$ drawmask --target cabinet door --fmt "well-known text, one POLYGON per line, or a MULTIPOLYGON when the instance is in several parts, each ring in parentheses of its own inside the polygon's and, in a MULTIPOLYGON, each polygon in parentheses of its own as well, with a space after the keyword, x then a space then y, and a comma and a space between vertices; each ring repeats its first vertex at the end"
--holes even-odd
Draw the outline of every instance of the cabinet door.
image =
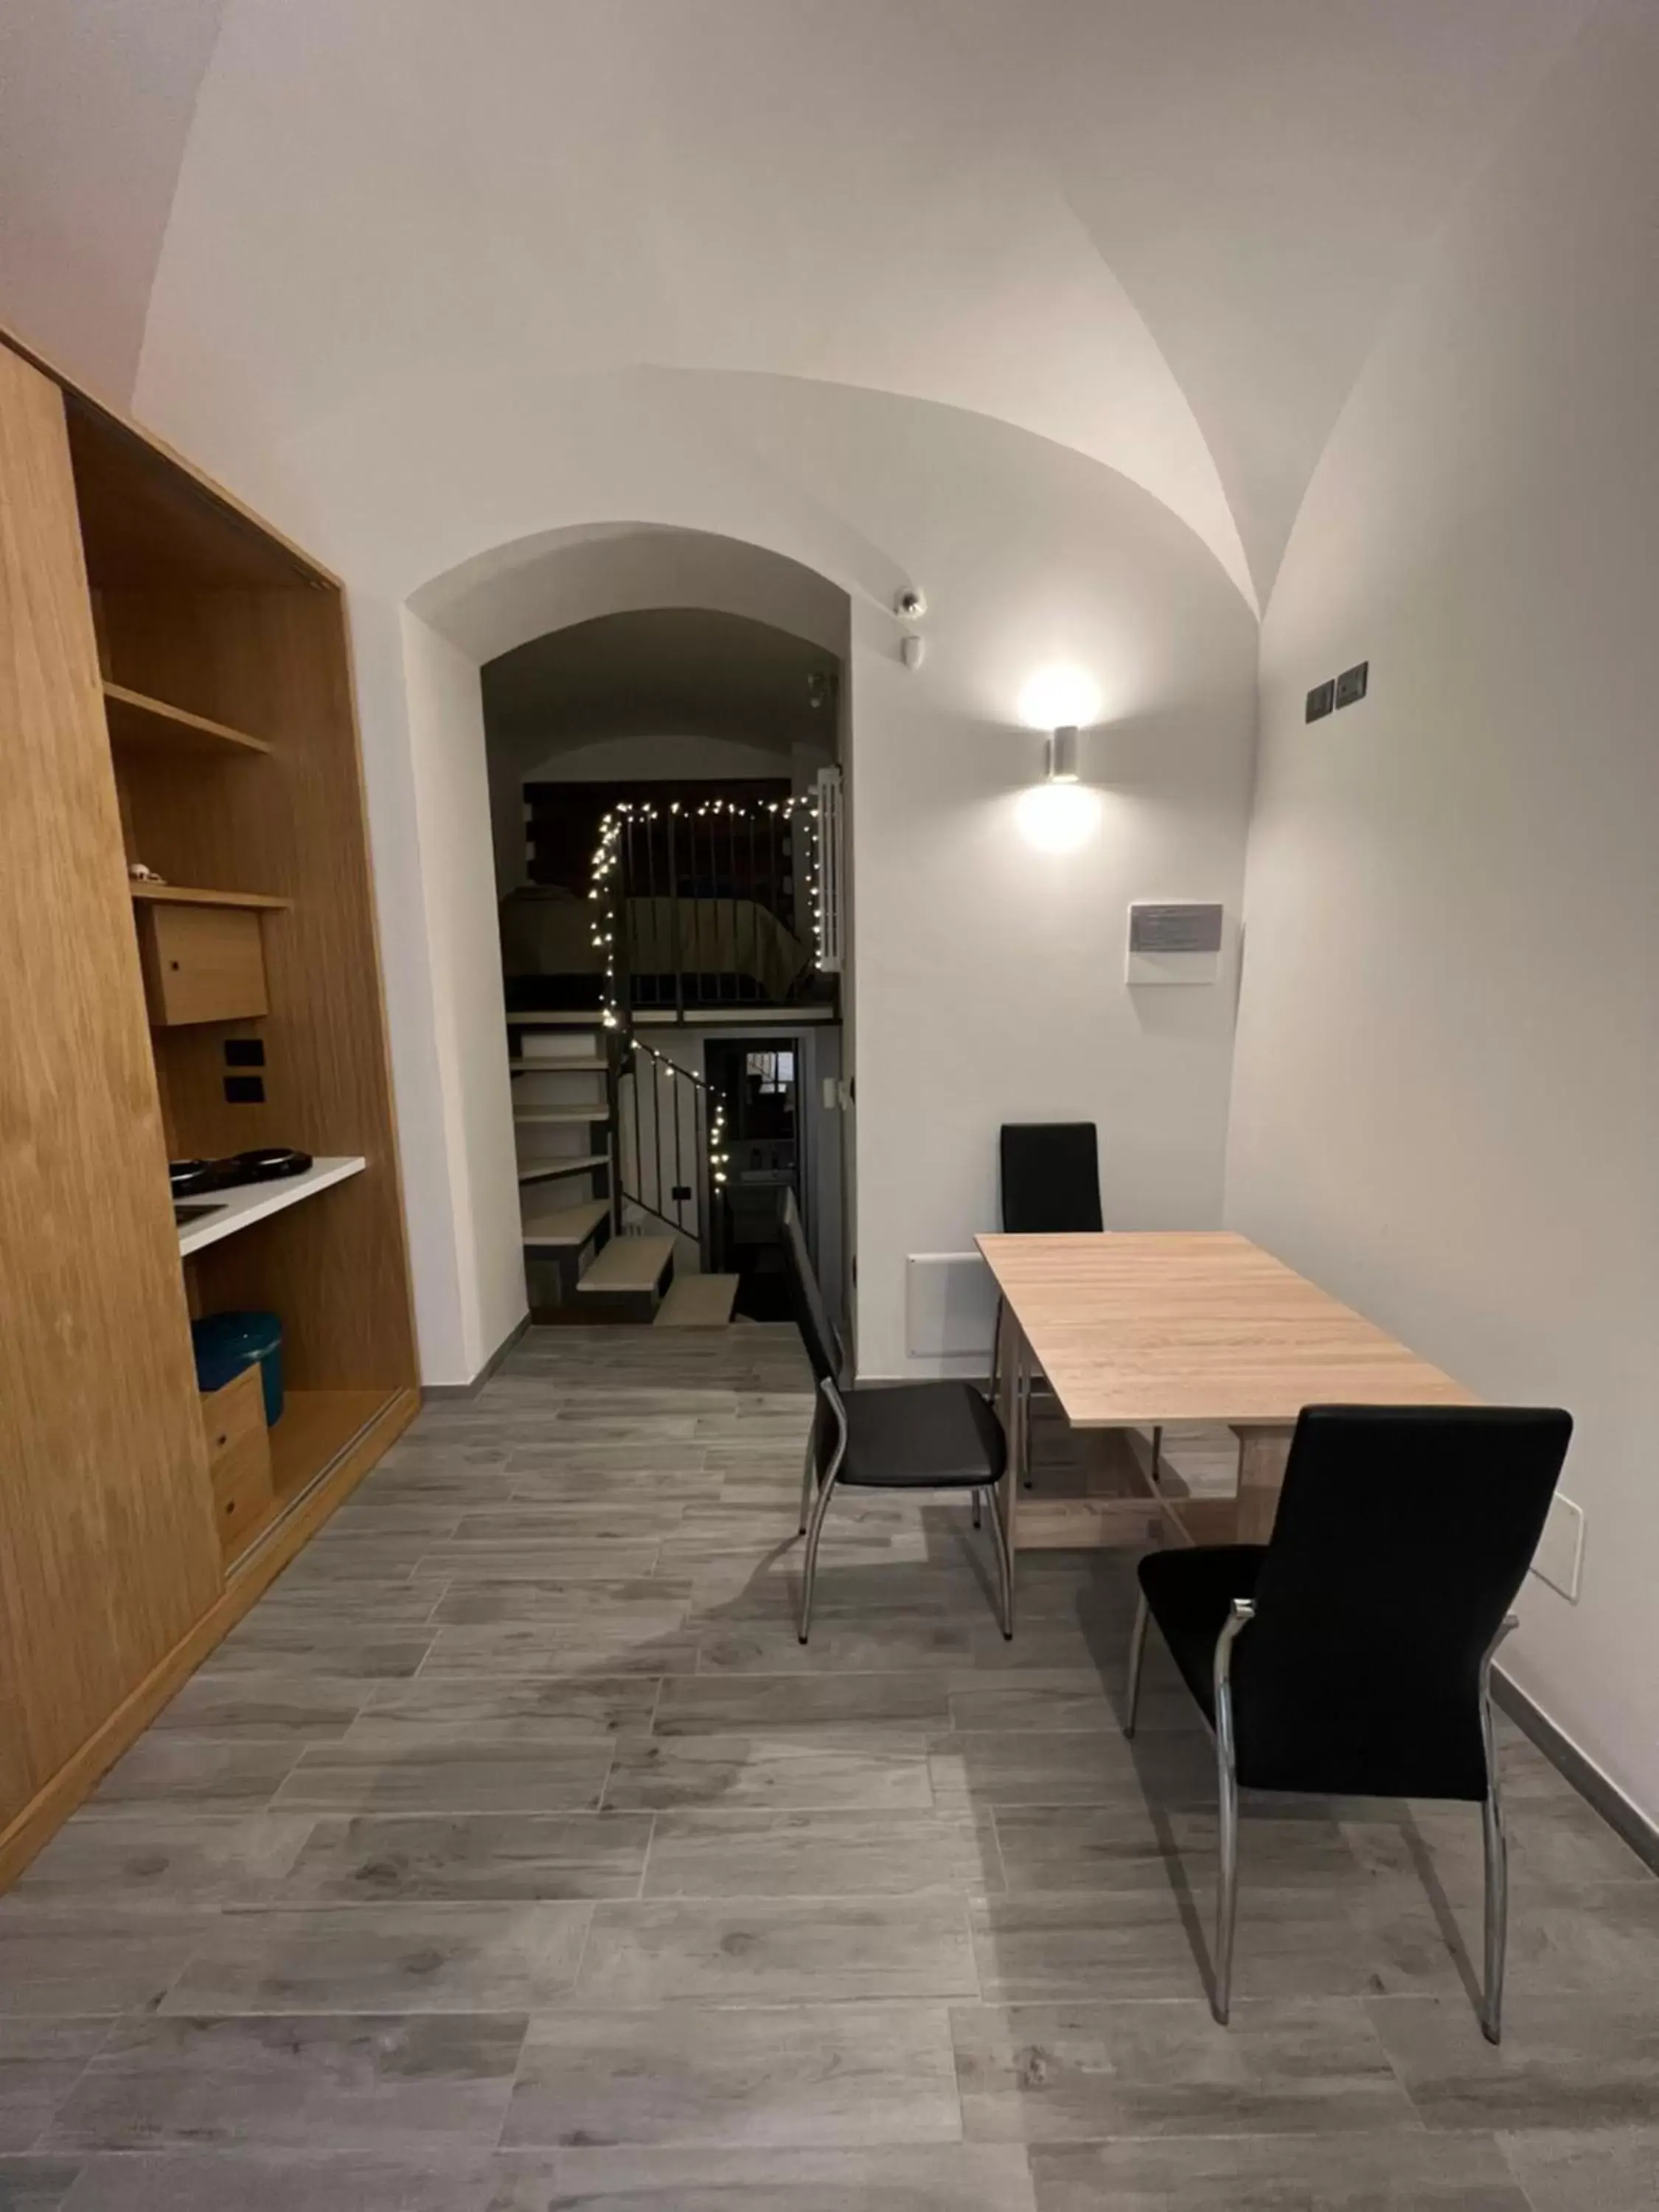
POLYGON ((0 347, 0 1723, 21 1739, 0 1762, 0 1832, 19 1809, 21 1792, 41 1789, 211 1605, 222 1584, 163 1142, 61 396, 52 382, 0 347))

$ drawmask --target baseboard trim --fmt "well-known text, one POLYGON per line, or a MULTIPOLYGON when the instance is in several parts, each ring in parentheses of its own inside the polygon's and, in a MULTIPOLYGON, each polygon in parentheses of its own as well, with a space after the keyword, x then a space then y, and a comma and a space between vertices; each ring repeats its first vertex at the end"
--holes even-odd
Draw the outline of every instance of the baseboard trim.
POLYGON ((477 1396, 532 1325, 532 1314, 525 1313, 471 1381, 464 1383, 422 1385, 422 1402, 465 1401, 477 1396))
POLYGON ((1659 1874, 1659 1827, 1656 1826, 1501 1669, 1493 1668, 1494 1700, 1589 1803, 1652 1870, 1659 1874))

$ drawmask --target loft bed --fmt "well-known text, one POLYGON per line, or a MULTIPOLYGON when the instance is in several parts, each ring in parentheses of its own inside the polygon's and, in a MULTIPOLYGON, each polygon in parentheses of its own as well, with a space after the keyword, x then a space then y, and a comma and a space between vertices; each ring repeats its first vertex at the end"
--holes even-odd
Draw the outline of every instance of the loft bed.
MULTIPOLYGON (((619 971, 629 976, 634 1004, 791 1004, 808 993, 814 971, 811 951, 769 908, 751 897, 684 892, 627 896, 619 902, 619 971)), ((599 1005, 605 975, 605 952, 593 944, 595 905, 562 885, 520 885, 501 901, 500 913, 504 972, 509 1007, 582 1008, 599 1005)))

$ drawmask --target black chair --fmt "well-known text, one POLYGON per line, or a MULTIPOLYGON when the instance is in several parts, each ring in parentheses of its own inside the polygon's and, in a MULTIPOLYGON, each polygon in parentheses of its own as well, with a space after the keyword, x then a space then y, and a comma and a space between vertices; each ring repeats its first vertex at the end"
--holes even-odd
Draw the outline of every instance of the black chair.
POLYGON ((1103 1225, 1099 1177, 1097 1128, 1094 1122, 1002 1124, 1000 1142, 1001 1225, 1007 1233, 1100 1233, 1103 1225))
MULTIPOLYGON (((1007 1234, 1100 1233, 1103 1231, 1097 1124, 1090 1121, 1001 1125, 1000 1134, 1000 1225, 1007 1234)), ((994 1403, 1000 1382, 1004 1301, 999 1297, 993 1342, 990 1395, 994 1403)), ((1162 1431, 1155 1429, 1152 1438, 1152 1480, 1157 1483, 1161 1459, 1162 1431)), ((1027 1467, 1025 1487, 1031 1487, 1031 1470, 1027 1467)))
POLYGON ((1007 1454, 1001 1423, 984 1396, 969 1382, 944 1380, 863 1389, 842 1379, 841 1347, 826 1314, 792 1192, 781 1210, 782 1240, 795 1316, 817 1382, 817 1395, 803 1471, 799 1532, 806 1537, 799 1626, 799 1642, 808 1641, 817 1556, 823 1521, 832 1495, 838 1487, 971 1493, 976 1527, 988 1496, 1004 1636, 1012 1636, 1012 1570, 994 1493, 1006 1471, 1007 1454))
POLYGON ((1492 1655, 1516 1622, 1509 1610, 1534 1553, 1571 1432, 1570 1415, 1551 1409, 1306 1407, 1294 1433, 1271 1543, 1157 1553, 1139 1561, 1140 1601, 1131 1658, 1127 1732, 1133 1735, 1148 1620, 1156 1620, 1182 1676, 1214 1731, 1221 1811, 1212 2008, 1222 2025, 1228 2020, 1237 1885, 1237 1789, 1455 1800, 1481 1804, 1486 1859, 1484 2034, 1499 2040, 1507 1911, 1507 1852, 1490 1690, 1492 1655))

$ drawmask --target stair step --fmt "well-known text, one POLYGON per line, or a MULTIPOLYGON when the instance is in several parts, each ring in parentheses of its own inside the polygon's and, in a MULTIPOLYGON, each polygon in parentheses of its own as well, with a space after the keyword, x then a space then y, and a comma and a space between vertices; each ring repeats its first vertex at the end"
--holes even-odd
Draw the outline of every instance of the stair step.
POLYGON ((522 1030, 584 1030, 595 1034, 604 1026, 602 1018, 592 1011, 571 1010, 556 1010, 542 1012, 521 1012, 508 1010, 506 1018, 507 1028, 522 1030))
POLYGON ((654 1292, 665 1269, 672 1263, 676 1242, 673 1237, 628 1236, 613 1237, 599 1253, 577 1284, 578 1293, 649 1294, 654 1292))
POLYGON ((526 1248, 543 1247, 579 1250, 589 1242, 610 1215, 609 1201, 595 1200, 574 1206, 531 1210, 523 1221, 523 1240, 526 1248))
POLYGON ((692 1274, 677 1277, 671 1285, 655 1317, 655 1326, 687 1328, 725 1327, 729 1322, 740 1279, 736 1274, 692 1274))
POLYGON ((558 1058, 535 1057, 509 1060, 509 1071, 514 1073, 605 1073, 608 1064, 603 1057, 558 1058))
POLYGON ((514 1122, 522 1125, 550 1124, 591 1124, 608 1121, 608 1109, 603 1101, 586 1107, 534 1107, 514 1109, 514 1122))
POLYGON ((600 1154, 523 1162, 519 1165, 517 1177, 519 1183, 524 1185, 608 1168, 610 1164, 608 1155, 600 1154))

